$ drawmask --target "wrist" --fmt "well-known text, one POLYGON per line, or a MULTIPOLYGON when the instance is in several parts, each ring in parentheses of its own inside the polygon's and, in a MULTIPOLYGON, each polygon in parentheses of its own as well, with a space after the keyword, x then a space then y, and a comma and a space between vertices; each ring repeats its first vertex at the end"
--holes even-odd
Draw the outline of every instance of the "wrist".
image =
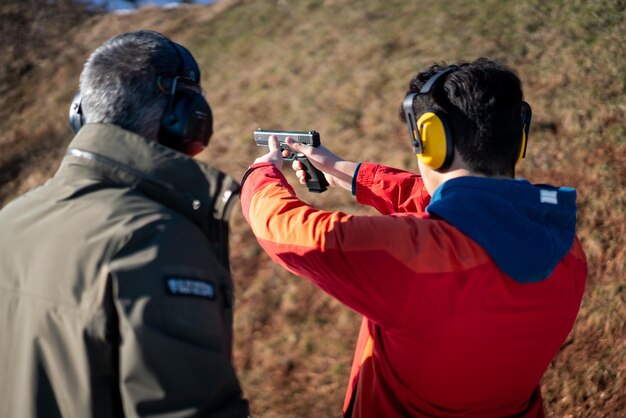
POLYGON ((353 181, 357 168, 360 163, 350 161, 340 160, 335 163, 334 166, 333 174, 337 180, 337 185, 338 185, 349 191, 352 191, 353 185, 353 181))

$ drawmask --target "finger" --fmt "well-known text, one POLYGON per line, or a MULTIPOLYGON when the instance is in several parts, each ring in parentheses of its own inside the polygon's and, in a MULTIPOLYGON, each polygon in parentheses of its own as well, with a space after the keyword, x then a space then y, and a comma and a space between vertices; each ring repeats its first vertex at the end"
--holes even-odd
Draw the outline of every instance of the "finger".
POLYGON ((306 178, 307 176, 305 171, 303 170, 299 170, 296 172, 296 176, 301 184, 306 184, 306 178))
POLYGON ((278 144, 278 140, 276 136, 275 135, 271 135, 273 136, 270 136, 268 141, 268 145, 270 152, 277 151, 279 147, 278 144))
POLYGON ((303 168, 303 166, 301 162, 297 160, 294 160, 292 163, 292 169, 296 171, 304 169, 303 168))
POLYGON ((288 158, 291 154, 292 152, 289 150, 284 150, 282 151, 282 155, 284 158, 288 158))
POLYGON ((312 147, 301 144, 295 141, 290 137, 285 138, 285 142, 289 147, 295 151, 303 154, 307 157, 310 153, 312 147))

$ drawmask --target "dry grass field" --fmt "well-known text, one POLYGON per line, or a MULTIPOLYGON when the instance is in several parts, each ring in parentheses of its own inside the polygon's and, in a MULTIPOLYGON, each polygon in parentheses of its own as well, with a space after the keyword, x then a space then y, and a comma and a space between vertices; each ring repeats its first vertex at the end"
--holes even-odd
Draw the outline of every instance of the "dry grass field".
MULTIPOLYGON (((534 113, 528 152, 519 175, 537 183, 550 183, 577 187, 579 207, 578 230, 589 261, 589 282, 576 326, 542 380, 546 410, 549 417, 626 417, 626 2, 622 0, 485 0, 436 2, 419 0, 223 0, 211 6, 191 6, 170 10, 146 8, 129 15, 100 14, 69 7, 71 0, 59 1, 56 8, 42 1, 0 3, 0 206, 53 174, 71 137, 67 124, 67 111, 85 58, 102 41, 118 33, 143 28, 158 30, 189 47, 203 69, 203 87, 215 113, 215 135, 199 158, 239 178, 261 150, 254 145, 251 132, 257 128, 319 130, 326 145, 347 159, 378 162, 411 170, 417 169, 403 126, 397 119, 397 111, 413 73, 434 62, 455 63, 483 56, 505 61, 518 71, 534 113)), ((237 209, 232 220, 231 251, 233 272, 236 283, 235 360, 254 417, 339 417, 360 318, 303 280, 281 270, 263 254, 237 209)), ((315 196, 299 188, 302 199, 327 209, 369 214, 373 212, 356 205, 352 197, 336 189, 315 196)))

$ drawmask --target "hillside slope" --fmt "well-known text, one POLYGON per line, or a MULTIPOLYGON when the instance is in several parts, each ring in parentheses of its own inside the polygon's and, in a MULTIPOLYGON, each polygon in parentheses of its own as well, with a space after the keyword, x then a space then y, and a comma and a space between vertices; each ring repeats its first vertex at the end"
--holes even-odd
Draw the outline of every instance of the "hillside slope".
MULTIPOLYGON (((52 175, 71 136, 67 126, 67 112, 85 58, 102 41, 121 32, 143 28, 158 30, 189 47, 203 68, 203 86, 214 110, 215 132, 210 145, 199 157, 238 178, 261 151, 254 146, 251 133, 256 128, 318 130, 329 147, 348 159, 374 161, 416 171, 415 161, 397 112, 411 75, 432 62, 458 62, 484 56, 504 60, 518 71, 534 113, 528 155, 519 174, 537 183, 546 182, 577 187, 579 203, 579 235, 588 255, 590 280, 576 326, 542 381, 548 416, 617 416, 626 409, 626 6, 623 0, 570 1, 452 0, 445 2, 386 0, 223 0, 213 6, 190 6, 167 11, 148 7, 130 15, 71 15, 63 31, 51 31, 44 50, 23 68, 25 74, 0 74, 0 205, 52 175)), ((232 223, 231 253, 236 288, 235 361, 255 417, 316 417, 339 416, 360 318, 304 281, 279 269, 262 253, 237 210, 232 223)), ((373 213, 354 204, 353 198, 335 189, 318 197, 298 188, 301 198, 328 209, 362 213, 373 213)))

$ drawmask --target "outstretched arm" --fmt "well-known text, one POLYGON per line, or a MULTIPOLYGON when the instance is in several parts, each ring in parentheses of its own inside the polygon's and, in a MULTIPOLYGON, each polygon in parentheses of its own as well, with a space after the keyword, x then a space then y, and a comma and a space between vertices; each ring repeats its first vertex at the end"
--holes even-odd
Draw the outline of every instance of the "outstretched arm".
POLYGON ((421 235, 415 217, 400 216, 354 216, 339 212, 329 212, 318 210, 299 200, 277 167, 266 162, 253 164, 242 190, 242 210, 259 243, 272 259, 296 275, 307 278, 323 290, 351 308, 380 324, 393 325, 400 316, 413 284, 411 271, 423 261, 415 255, 415 249, 426 244, 419 241, 421 235))
MULTIPOLYGON (((430 197, 424 186, 421 176, 402 170, 370 163, 359 163, 343 160, 322 145, 315 148, 287 140, 288 145, 296 151, 305 155, 315 167, 324 173, 332 187, 341 187, 352 192, 357 198, 357 202, 374 207, 382 214, 399 213, 423 213, 430 200, 430 197)), ((306 174, 300 162, 294 161, 292 167, 301 184, 306 184, 306 174)), ((262 161, 270 161, 266 159, 262 161)))

